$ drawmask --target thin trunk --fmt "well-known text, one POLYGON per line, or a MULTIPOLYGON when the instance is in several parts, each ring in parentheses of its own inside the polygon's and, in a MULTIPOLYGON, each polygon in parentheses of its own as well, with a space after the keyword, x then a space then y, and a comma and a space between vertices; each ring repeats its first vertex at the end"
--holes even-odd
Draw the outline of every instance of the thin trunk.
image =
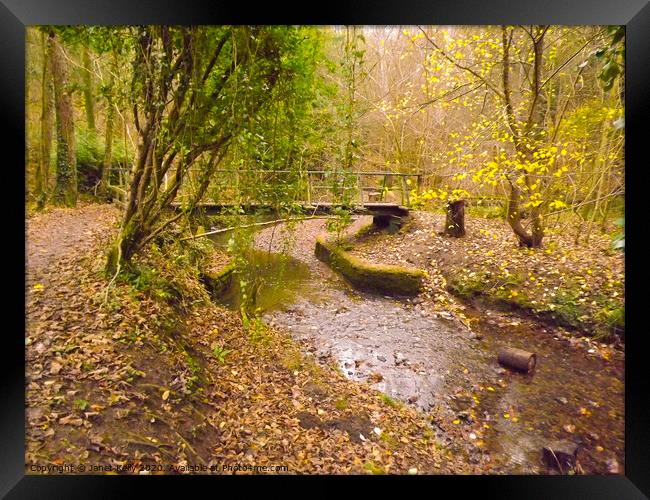
MULTIPOLYGON (((585 237, 585 243, 588 243, 591 235, 594 223, 596 219, 598 210, 600 206, 600 199, 602 195, 603 187, 605 176, 605 165, 608 148, 607 121, 602 121, 601 134, 598 151, 595 156, 593 166, 593 173, 597 176, 596 183, 594 187, 596 192, 594 201, 589 218, 589 223, 585 237)), ((592 193, 594 190, 592 187, 592 193)))
POLYGON ((105 144, 103 163, 99 188, 100 196, 105 196, 108 185, 110 181, 110 176, 112 161, 112 148, 113 140, 114 118, 115 112, 112 101, 109 97, 107 105, 105 132, 105 144))
POLYGON ((94 106, 94 98, 92 74, 92 69, 89 51, 86 47, 82 47, 82 59, 83 67, 81 71, 82 75, 84 98, 87 126, 93 137, 96 132, 94 106))
MULTIPOLYGON (((503 61, 502 76, 503 92, 507 122, 513 136, 513 140, 516 150, 523 154, 524 158, 532 159, 534 151, 528 149, 527 139, 532 139, 541 132, 542 128, 544 106, 542 102, 541 89, 541 79, 543 48, 543 40, 547 29, 540 27, 541 32, 533 42, 534 55, 533 76, 531 87, 532 98, 527 121, 521 131, 517 124, 511 97, 512 91, 510 85, 510 56, 509 52, 512 41, 512 33, 508 37, 507 28, 503 26, 502 31, 503 61)), ((523 198, 521 190, 514 181, 510 179, 510 192, 507 217, 508 222, 518 239, 520 245, 533 248, 541 247, 544 234, 540 205, 531 208, 532 229, 530 235, 521 223, 522 217, 519 205, 523 198)), ((529 190, 532 184, 529 176, 524 173, 524 181, 529 190)))
POLYGON ((57 137, 57 161, 56 184, 54 194, 55 202, 69 206, 75 206, 77 199, 77 176, 75 142, 73 111, 71 98, 68 88, 68 73, 62 52, 62 48, 53 32, 50 36, 50 57, 52 65, 52 72, 54 85, 57 137))
POLYGON ((533 247, 533 237, 527 233, 521 222, 522 216, 519 206, 522 197, 520 188, 516 186, 512 181, 510 184, 510 196, 508 201, 507 220, 513 231, 519 239, 520 246, 533 247))
POLYGON ((47 34, 42 33, 43 51, 42 79, 41 90, 41 137, 39 165, 36 172, 35 187, 37 203, 37 209, 43 209, 47 198, 47 194, 49 190, 49 172, 52 137, 53 116, 52 109, 52 85, 50 71, 50 51, 47 34))

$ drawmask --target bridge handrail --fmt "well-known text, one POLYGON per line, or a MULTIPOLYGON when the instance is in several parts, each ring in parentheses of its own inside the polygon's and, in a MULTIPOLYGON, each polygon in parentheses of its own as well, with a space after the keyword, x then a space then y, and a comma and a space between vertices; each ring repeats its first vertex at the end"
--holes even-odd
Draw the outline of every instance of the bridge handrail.
MULTIPOLYGON (((360 175, 383 176, 421 177, 427 174, 422 173, 408 173, 396 172, 374 171, 351 171, 317 170, 288 170, 284 169, 280 170, 258 169, 215 169, 214 172, 219 173, 255 172, 260 173, 280 173, 313 174, 339 174, 360 175)), ((130 168, 119 166, 117 167, 112 167, 114 170, 129 171, 130 168)))

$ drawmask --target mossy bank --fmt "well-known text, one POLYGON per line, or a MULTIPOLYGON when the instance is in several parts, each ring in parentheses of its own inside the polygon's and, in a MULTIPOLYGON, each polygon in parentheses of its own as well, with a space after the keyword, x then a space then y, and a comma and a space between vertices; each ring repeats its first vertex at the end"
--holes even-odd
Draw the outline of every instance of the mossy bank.
POLYGON ((341 246, 322 237, 318 237, 315 246, 315 255, 321 261, 329 265, 356 287, 365 291, 378 292, 390 295, 405 296, 417 295, 423 288, 426 275, 424 271, 395 265, 379 264, 370 263, 352 255, 345 251, 341 246))

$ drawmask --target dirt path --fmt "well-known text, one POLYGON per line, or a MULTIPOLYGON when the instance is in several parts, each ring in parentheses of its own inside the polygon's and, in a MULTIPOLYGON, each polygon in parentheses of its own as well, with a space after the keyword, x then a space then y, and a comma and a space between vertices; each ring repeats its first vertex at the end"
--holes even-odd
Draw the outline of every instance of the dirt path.
POLYGON ((97 244, 97 237, 106 236, 111 230, 118 216, 118 211, 113 205, 87 205, 78 209, 56 209, 27 221, 27 245, 26 260, 28 276, 41 273, 53 264, 56 260, 72 256, 77 257, 95 248, 97 244))

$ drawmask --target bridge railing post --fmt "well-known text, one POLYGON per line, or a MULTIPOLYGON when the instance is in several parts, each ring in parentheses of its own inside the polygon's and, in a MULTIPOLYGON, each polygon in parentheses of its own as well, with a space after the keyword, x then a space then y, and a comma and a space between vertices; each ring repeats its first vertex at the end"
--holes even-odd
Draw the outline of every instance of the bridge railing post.
POLYGON ((307 202, 310 206, 311 204, 311 175, 309 171, 307 171, 306 174, 306 184, 307 198, 307 202))
POLYGON ((408 190, 408 186, 406 180, 406 176, 403 175, 399 177, 401 177, 402 191, 402 204, 406 206, 406 207, 410 207, 410 202, 408 190))
POLYGON ((363 205, 364 200, 363 199, 363 190, 361 178, 361 174, 357 174, 357 187, 359 194, 359 205, 363 205))

